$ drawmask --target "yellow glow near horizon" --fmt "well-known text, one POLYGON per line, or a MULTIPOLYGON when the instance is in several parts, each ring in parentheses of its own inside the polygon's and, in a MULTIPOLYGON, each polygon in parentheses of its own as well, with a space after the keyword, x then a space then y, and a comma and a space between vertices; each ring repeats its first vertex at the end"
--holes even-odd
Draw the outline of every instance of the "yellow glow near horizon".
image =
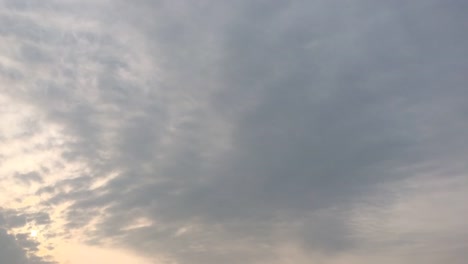
POLYGON ((135 254, 130 251, 124 250, 121 248, 115 248, 95 247, 73 242, 66 243, 60 243, 56 245, 56 259, 59 263, 80 264, 84 263, 93 264, 109 263, 118 264, 158 264, 163 263, 156 260, 146 259, 147 258, 135 254), (86 251, 86 255, 82 253, 86 251))

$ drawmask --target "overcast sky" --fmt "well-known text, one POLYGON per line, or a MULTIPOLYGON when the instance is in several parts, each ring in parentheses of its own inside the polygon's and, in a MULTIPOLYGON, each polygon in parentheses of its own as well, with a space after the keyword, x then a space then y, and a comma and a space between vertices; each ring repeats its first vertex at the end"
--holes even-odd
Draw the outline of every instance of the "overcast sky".
POLYGON ((369 0, 237 0, 233 1, 193 0, 0 0, 0 264, 243 264, 395 264, 464 264, 468 258, 468 121, 468 0, 373 1, 369 0))

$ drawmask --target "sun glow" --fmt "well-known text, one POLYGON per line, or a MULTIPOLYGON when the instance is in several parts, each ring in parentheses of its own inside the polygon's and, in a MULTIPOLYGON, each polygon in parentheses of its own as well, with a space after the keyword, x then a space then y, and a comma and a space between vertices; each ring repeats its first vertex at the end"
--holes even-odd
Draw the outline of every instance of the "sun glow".
POLYGON ((38 233, 38 231, 36 230, 32 230, 30 234, 31 237, 37 237, 38 233))

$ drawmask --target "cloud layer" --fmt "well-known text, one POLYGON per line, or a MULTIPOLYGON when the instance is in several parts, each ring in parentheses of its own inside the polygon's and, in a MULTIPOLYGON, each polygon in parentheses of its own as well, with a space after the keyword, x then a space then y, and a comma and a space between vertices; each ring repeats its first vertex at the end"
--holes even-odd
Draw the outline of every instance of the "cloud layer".
MULTIPOLYGON (((463 263, 467 242, 462 219, 467 216, 468 180, 466 176, 466 81, 468 42, 463 1, 397 1, 393 3, 359 0, 336 3, 331 1, 131 1, 20 1, 1 1, 0 25, 0 62, 1 98, 7 106, 2 112, 2 136, 2 182, 16 188, 14 200, 4 198, 19 217, 30 214, 17 228, 32 223, 40 227, 51 245, 72 239, 95 246, 124 247, 159 263, 325 263, 463 263)), ((29 240, 20 236, 16 243, 27 249, 29 240)), ((1 239, 13 244, 11 235, 3 234, 1 239)), ((14 256, 26 256, 17 249, 12 250, 14 256)), ((12 229, 19 220, 8 220, 12 229)))

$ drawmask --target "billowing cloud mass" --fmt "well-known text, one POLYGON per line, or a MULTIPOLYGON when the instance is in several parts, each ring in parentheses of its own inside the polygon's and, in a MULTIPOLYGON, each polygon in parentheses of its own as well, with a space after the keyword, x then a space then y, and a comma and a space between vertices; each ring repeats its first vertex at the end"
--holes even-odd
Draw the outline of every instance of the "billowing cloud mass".
POLYGON ((359 0, 259 1, 47 0, 0 0, 0 205, 0 263, 84 263, 77 254, 67 256, 61 248, 69 244, 126 252, 154 264, 198 264, 233 263, 272 264, 295 263, 351 264, 392 263, 413 264, 466 263, 468 238, 465 220, 468 216, 468 128, 468 74, 467 2, 452 0, 378 1, 359 0))

